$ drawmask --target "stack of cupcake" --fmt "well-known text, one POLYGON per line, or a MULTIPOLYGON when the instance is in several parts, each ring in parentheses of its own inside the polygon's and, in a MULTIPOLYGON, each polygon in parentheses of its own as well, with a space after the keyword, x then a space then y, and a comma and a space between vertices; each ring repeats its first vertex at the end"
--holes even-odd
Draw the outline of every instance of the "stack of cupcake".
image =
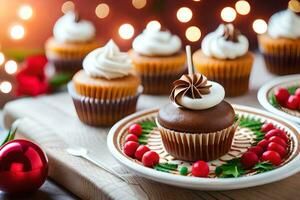
POLYGON ((69 92, 73 99, 76 110, 80 120, 87 124, 95 126, 108 126, 114 124, 115 122, 128 115, 135 112, 137 100, 142 91, 139 78, 133 71, 130 56, 126 53, 121 52, 114 42, 111 39, 104 47, 96 49, 89 53, 85 58, 83 62, 83 69, 75 74, 71 83, 69 83, 68 88, 69 92))
POLYGON ((69 72, 74 73, 82 68, 82 61, 85 56, 99 45, 95 40, 95 28, 92 23, 86 20, 81 20, 77 13, 70 11, 63 16, 55 23, 53 31, 53 37, 49 38, 46 43, 46 55, 48 59, 55 67, 56 71, 61 72, 69 72))

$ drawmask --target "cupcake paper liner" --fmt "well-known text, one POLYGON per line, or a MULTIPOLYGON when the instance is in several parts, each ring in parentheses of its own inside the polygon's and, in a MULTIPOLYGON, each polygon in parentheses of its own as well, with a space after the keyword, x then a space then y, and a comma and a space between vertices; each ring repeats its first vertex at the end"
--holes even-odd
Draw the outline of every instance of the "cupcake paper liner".
POLYGON ((185 133, 174 131, 163 127, 156 121, 156 122, 160 131, 163 144, 166 151, 176 159, 188 161, 195 161, 200 160, 209 161, 214 160, 220 157, 225 154, 230 150, 238 123, 235 123, 231 126, 225 129, 221 130, 217 132, 207 133, 185 133))
POLYGON ((74 74, 81 69, 82 69, 82 63, 83 59, 77 59, 79 60, 73 59, 58 59, 50 58, 49 61, 55 68, 56 72, 64 72, 74 74))
POLYGON ((300 39, 295 40, 287 39, 274 39, 266 35, 258 36, 260 51, 262 52, 266 66, 269 72, 279 75, 283 75, 294 74, 300 73, 300 39))
POLYGON ((68 90, 73 100, 74 105, 79 119, 84 123, 93 126, 110 126, 126 116, 135 112, 136 110, 136 106, 138 98, 143 91, 143 87, 141 85, 136 95, 113 100, 108 99, 96 99, 82 96, 77 94, 71 81, 68 85, 68 90))
POLYGON ((243 94, 247 92, 249 88, 249 80, 254 58, 253 54, 249 52, 244 56, 233 60, 223 60, 212 58, 207 57, 199 50, 193 54, 193 58, 194 64, 197 71, 203 74, 210 80, 215 81, 221 84, 224 88, 227 96, 238 96, 243 94))

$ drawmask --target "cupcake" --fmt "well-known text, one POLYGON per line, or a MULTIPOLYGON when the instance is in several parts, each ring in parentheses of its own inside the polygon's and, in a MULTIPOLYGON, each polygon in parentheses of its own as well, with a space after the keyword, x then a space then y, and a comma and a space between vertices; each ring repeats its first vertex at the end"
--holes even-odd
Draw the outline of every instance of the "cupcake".
POLYGON ((181 48, 181 41, 179 37, 175 35, 173 35, 168 31, 164 31, 156 29, 145 29, 140 35, 135 38, 132 45, 133 49, 129 53, 132 59, 134 68, 141 78, 144 89, 144 93, 157 95, 164 94, 169 94, 171 90, 172 86, 172 82, 177 79, 183 74, 186 69, 185 64, 185 55, 181 48))
POLYGON ((263 55, 268 70, 272 73, 279 75, 295 74, 300 73, 300 2, 296 0, 291 0, 287 9, 274 14, 270 19, 268 25, 268 32, 264 34, 258 36, 259 48, 263 55))
POLYGON ((217 82, 224 86, 226 92, 226 96, 236 96, 241 95, 247 92, 249 87, 249 79, 253 63, 254 57, 252 53, 248 51, 249 43, 247 38, 243 35, 231 24, 221 24, 215 31, 206 35, 201 44, 201 48, 193 54, 193 59, 195 66, 196 70, 204 75, 209 79, 217 82))
POLYGON ((175 81, 173 90, 172 90, 170 98, 172 102, 168 104, 159 110, 156 121, 161 134, 162 141, 166 151, 176 159, 191 161, 203 160, 208 161, 216 159, 225 154, 230 150, 237 125, 235 121, 235 112, 231 105, 224 100, 225 92, 223 87, 216 82, 208 81, 206 77, 199 73, 191 73, 182 75, 180 79, 175 81))
POLYGON ((111 39, 105 46, 94 50, 87 55, 83 61, 83 70, 81 70, 74 75, 71 83, 69 83, 68 88, 69 92, 72 97, 79 119, 84 123, 95 126, 108 126, 114 124, 115 122, 128 115, 135 112, 138 98, 142 91, 139 77, 133 72, 131 60, 127 53, 121 52, 114 42, 111 39))
POLYGON ((73 12, 69 12, 65 14, 65 15, 58 19, 54 26, 53 33, 53 37, 49 38, 46 43, 45 47, 46 51, 46 55, 48 59, 55 67, 56 71, 61 72, 69 72, 74 73, 82 68, 82 60, 87 54, 98 46, 97 42, 95 40, 95 28, 91 22, 84 20, 80 19, 77 14, 73 12))

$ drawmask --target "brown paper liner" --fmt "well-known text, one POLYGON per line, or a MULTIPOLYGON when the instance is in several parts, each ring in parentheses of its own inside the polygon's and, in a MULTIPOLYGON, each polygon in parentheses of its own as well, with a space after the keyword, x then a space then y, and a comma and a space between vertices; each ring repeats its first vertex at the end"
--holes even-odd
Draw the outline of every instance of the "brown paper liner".
POLYGON ((263 35, 259 35, 258 38, 260 50, 262 52, 268 71, 274 74, 281 75, 295 74, 300 73, 300 39, 288 39, 284 38, 274 39, 269 36, 265 34, 263 35))
POLYGON ((185 61, 186 63, 186 57, 184 52, 181 52, 175 55, 162 57, 156 56, 150 57, 141 55, 130 49, 129 54, 131 56, 134 68, 138 75, 141 77, 144 88, 144 94, 152 94, 156 95, 169 94, 171 90, 173 81, 179 78, 186 70, 185 61))
POLYGON ((197 71, 203 74, 210 80, 215 81, 221 84, 224 88, 227 96, 238 96, 243 94, 247 92, 249 88, 249 79, 253 64, 254 58, 253 54, 249 52, 245 55, 236 59, 232 60, 224 60, 213 58, 208 57, 203 54, 200 49, 193 54, 193 59, 196 70, 197 71))
POLYGON ((140 79, 137 75, 133 74, 123 77, 109 80, 104 78, 95 78, 91 77, 84 72, 84 70, 81 70, 74 75, 72 80, 73 80, 74 85, 76 92, 82 96, 98 99, 118 99, 129 96, 134 96, 140 84, 140 79))
POLYGON ((220 131, 211 133, 183 133, 164 128, 156 120, 161 136, 164 147, 168 153, 176 159, 188 161, 195 161, 200 160, 209 161, 214 160, 220 157, 225 154, 230 150, 238 123, 236 123, 229 127, 220 131))
POLYGON ((135 112, 136 110, 136 106, 138 98, 142 92, 142 88, 141 86, 135 96, 131 96, 119 99, 111 100, 101 100, 82 96, 77 94, 71 81, 68 85, 68 91, 71 96, 79 119, 84 123, 93 126, 110 126, 126 116, 135 112))
POLYGON ((79 60, 73 59, 57 59, 51 58, 47 60, 55 67, 56 72, 61 73, 69 73, 74 74, 80 70, 82 69, 82 63, 83 59, 77 59, 79 60))

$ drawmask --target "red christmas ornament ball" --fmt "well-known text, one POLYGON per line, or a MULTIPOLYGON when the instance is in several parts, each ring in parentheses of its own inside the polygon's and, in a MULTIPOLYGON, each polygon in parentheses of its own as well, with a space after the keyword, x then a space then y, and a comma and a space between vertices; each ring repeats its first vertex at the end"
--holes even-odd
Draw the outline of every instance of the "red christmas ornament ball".
POLYGON ((41 148, 37 145, 29 141, 21 139, 16 139, 18 140, 13 140, 7 143, 0 148, 0 190, 7 193, 15 194, 33 192, 39 189, 39 188, 45 181, 47 177, 48 173, 48 160, 46 155, 41 148))

